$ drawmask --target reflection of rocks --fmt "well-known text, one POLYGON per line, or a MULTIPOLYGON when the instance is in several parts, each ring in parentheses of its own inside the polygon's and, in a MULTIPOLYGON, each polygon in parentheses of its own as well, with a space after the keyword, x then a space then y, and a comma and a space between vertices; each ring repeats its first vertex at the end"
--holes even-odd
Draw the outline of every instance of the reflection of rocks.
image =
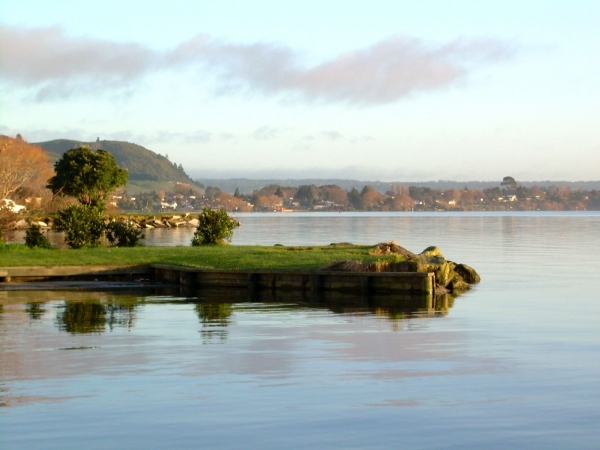
POLYGON ((232 304, 248 302, 257 303, 270 303, 285 304, 285 308, 295 309, 307 305, 314 307, 324 307, 333 312, 343 314, 365 311, 382 315, 386 315, 390 318, 418 318, 445 315, 453 305, 454 295, 450 294, 441 295, 421 294, 397 294, 393 295, 352 293, 335 291, 324 291, 315 296, 310 293, 299 291, 265 290, 255 290, 250 293, 245 289, 215 288, 198 290, 190 289, 184 295, 193 295, 203 302, 195 305, 196 311, 203 325, 222 328, 230 324, 229 317, 233 311, 232 304))

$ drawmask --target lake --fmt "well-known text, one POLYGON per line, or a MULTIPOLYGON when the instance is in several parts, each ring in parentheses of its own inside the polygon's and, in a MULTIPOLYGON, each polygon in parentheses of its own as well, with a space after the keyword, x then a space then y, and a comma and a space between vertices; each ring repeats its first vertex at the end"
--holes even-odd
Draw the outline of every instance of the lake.
MULTIPOLYGON (((294 245, 348 242, 368 244, 392 240, 415 252, 437 244, 448 259, 474 266, 483 282, 465 294, 427 308, 415 303, 362 304, 349 296, 332 305, 312 304, 284 294, 247 301, 245 292, 197 292, 157 290, 98 292, 56 291, 0 291, 0 449, 158 448, 365 449, 410 448, 597 448, 600 444, 600 303, 594 299, 599 287, 600 213, 454 213, 258 214, 238 215, 243 227, 235 232, 233 244, 294 245)), ((148 245, 188 245, 193 229, 148 232, 148 245)))

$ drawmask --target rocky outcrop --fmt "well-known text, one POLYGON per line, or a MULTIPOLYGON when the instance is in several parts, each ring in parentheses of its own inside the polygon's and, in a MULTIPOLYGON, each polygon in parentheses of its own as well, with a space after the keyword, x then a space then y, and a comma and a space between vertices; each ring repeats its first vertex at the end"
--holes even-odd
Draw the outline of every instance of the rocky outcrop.
POLYGON ((471 284, 480 283, 480 277, 474 269, 465 264, 459 264, 447 260, 439 248, 432 245, 419 254, 415 254, 403 248, 395 242, 380 243, 373 254, 382 255, 400 255, 395 259, 385 260, 367 264, 361 261, 346 260, 336 261, 319 268, 319 270, 330 271, 359 272, 434 272, 436 279, 436 294, 459 293, 471 289, 471 284))
POLYGON ((431 272, 435 273, 437 284, 440 292, 444 289, 453 293, 465 291, 471 289, 471 284, 479 283, 480 277, 474 269, 465 264, 458 264, 452 261, 447 261, 439 248, 432 245, 419 254, 409 258, 403 263, 399 264, 399 269, 412 272, 431 272))

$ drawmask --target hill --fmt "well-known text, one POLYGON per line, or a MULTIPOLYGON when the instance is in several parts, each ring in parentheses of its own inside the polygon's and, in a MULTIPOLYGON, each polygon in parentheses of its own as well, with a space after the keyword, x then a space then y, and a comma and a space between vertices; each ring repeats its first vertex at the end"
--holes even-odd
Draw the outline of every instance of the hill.
POLYGON ((136 185, 138 181, 158 182, 172 182, 193 183, 182 167, 170 162, 167 157, 157 154, 147 148, 129 142, 104 140, 93 142, 86 142, 64 139, 59 139, 33 144, 43 148, 53 161, 57 160, 69 149, 82 145, 87 145, 94 149, 101 149, 109 151, 115 158, 120 167, 129 169, 129 182, 136 185))

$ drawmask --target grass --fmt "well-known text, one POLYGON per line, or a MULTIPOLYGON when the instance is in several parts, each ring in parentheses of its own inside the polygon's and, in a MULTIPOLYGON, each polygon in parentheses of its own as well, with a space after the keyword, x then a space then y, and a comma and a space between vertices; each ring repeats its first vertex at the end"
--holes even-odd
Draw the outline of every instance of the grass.
POLYGON ((59 266, 82 265, 135 265, 159 263, 205 268, 227 269, 313 269, 337 260, 360 260, 368 263, 390 259, 385 256, 370 255, 375 250, 375 246, 346 245, 303 247, 267 246, 234 246, 230 245, 220 246, 182 247, 144 247, 124 248, 104 247, 76 249, 30 249, 22 245, 13 244, 4 246, 0 245, 0 267, 21 266, 59 266))

